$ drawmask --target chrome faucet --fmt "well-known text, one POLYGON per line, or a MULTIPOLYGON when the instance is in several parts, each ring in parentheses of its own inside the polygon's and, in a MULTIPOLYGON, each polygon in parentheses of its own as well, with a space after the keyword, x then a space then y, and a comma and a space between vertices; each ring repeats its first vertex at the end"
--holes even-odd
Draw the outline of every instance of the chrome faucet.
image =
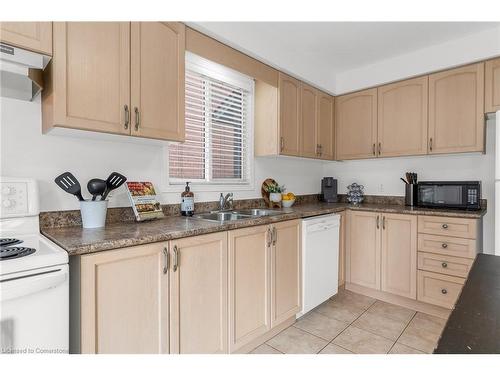
POLYGON ((226 209, 232 209, 233 207, 233 193, 227 193, 225 197, 224 197, 223 193, 220 193, 219 204, 219 210, 222 211, 226 209))

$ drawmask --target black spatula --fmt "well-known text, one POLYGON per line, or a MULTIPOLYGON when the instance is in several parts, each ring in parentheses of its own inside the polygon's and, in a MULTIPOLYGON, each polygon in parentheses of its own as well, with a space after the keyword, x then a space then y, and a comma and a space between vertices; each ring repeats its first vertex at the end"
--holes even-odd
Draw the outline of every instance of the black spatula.
POLYGON ((117 172, 112 172, 109 176, 106 181, 106 189, 102 196, 101 200, 105 200, 107 196, 110 191, 115 189, 122 185, 126 180, 126 177, 117 172))
POLYGON ((81 193, 81 189, 79 181, 69 172, 64 172, 64 173, 56 177, 54 181, 61 189, 68 193, 76 196, 80 201, 85 201, 81 193))

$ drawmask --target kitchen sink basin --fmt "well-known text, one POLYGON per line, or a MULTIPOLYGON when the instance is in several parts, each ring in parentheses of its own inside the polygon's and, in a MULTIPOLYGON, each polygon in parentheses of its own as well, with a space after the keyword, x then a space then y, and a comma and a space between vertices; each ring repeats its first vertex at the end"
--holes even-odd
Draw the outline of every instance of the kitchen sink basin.
POLYGON ((240 220, 255 218, 260 217, 278 215, 282 213, 277 211, 266 209, 246 209, 242 210, 222 211, 216 211, 208 213, 196 214, 192 218, 205 220, 209 221, 224 222, 240 220))

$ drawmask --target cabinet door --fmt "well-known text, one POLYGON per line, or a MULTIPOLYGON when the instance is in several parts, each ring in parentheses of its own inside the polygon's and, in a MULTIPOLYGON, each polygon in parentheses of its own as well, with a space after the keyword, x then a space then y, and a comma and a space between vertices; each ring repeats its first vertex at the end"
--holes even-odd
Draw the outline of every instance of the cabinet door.
POLYGON ((488 61, 485 64, 485 112, 488 113, 498 111, 500 110, 500 58, 488 61))
POLYGON ((320 158, 327 160, 334 160, 334 154, 334 98, 328 94, 320 93, 318 96, 318 116, 317 137, 319 146, 320 158))
POLYGON ((317 135, 317 91, 313 87, 303 84, 301 86, 301 100, 300 123, 300 156, 314 158, 319 157, 319 151, 317 135))
POLYGON ((133 22, 131 28, 131 57, 132 129, 131 134, 135 136, 166 140, 181 141, 185 140, 184 127, 185 55, 185 27, 182 23, 170 22, 133 22))
POLYGON ((167 243, 151 244, 81 256, 81 353, 126 353, 130 354, 151 353, 169 353, 169 347, 168 274, 164 272, 167 243))
POLYGON ((52 55, 52 22, 0 22, 0 41, 14 46, 42 53, 48 55, 52 55))
POLYGON ((300 224, 298 220, 293 220, 272 224, 275 229, 274 239, 271 254, 271 328, 296 315, 301 309, 301 253, 300 230, 300 224))
POLYGON ((347 229, 347 245, 346 282, 380 290, 380 275, 381 265, 380 261, 381 249, 381 219, 378 213, 358 211, 348 211, 347 216, 349 221, 347 229))
POLYGON ((428 77, 426 76, 378 87, 378 155, 383 157, 388 156, 418 155, 427 153, 428 93, 428 77))
POLYGON ((335 101, 336 153, 337 160, 358 159, 376 157, 377 127, 377 89, 376 88, 337 97, 335 101))
POLYGON ((49 74, 53 75, 51 80, 53 86, 44 91, 44 110, 52 106, 53 118, 44 118, 44 130, 55 124, 65 127, 109 133, 129 134, 130 130, 127 121, 130 104, 130 24, 126 22, 69 22, 63 23, 55 22, 54 27, 54 56, 49 67, 49 74))
POLYGON ((346 254, 346 215, 343 211, 340 215, 339 241, 339 286, 345 285, 346 254))
POLYGON ((270 281, 270 231, 269 226, 259 226, 229 231, 229 322, 230 352, 232 353, 270 330, 270 292, 271 288, 270 281))
POLYGON ((200 354, 227 353, 228 349, 227 343, 228 339, 227 331, 228 323, 227 300, 228 285, 227 272, 227 232, 221 232, 212 234, 185 238, 170 242, 171 257, 170 284, 170 301, 171 311, 170 328, 171 332, 170 337, 171 353, 190 354, 200 354))
POLYGON ((389 214, 383 214, 382 219, 382 241, 381 272, 381 290, 387 292, 416 300, 417 266, 417 217, 413 215, 389 214))
POLYGON ((436 154, 443 153, 484 151, 484 63, 480 63, 429 75, 429 153, 436 154))
POLYGON ((279 105, 280 141, 280 155, 299 156, 300 152, 299 148, 300 120, 300 112, 301 108, 300 101, 300 81, 297 80, 282 73, 279 73, 279 105))

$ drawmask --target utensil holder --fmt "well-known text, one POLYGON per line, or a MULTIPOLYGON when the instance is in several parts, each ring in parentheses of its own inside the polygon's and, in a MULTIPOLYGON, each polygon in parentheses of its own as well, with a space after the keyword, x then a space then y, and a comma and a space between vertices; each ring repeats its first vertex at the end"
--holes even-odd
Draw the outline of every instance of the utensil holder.
POLYGON ((415 206, 417 202, 417 195, 418 191, 417 190, 417 184, 406 184, 405 187, 405 205, 408 206, 415 206))
POLYGON ((107 200, 100 201, 85 200, 87 201, 80 201, 80 207, 82 220, 82 224, 83 228, 89 229, 96 228, 100 228, 105 226, 106 217, 108 202, 107 200))

